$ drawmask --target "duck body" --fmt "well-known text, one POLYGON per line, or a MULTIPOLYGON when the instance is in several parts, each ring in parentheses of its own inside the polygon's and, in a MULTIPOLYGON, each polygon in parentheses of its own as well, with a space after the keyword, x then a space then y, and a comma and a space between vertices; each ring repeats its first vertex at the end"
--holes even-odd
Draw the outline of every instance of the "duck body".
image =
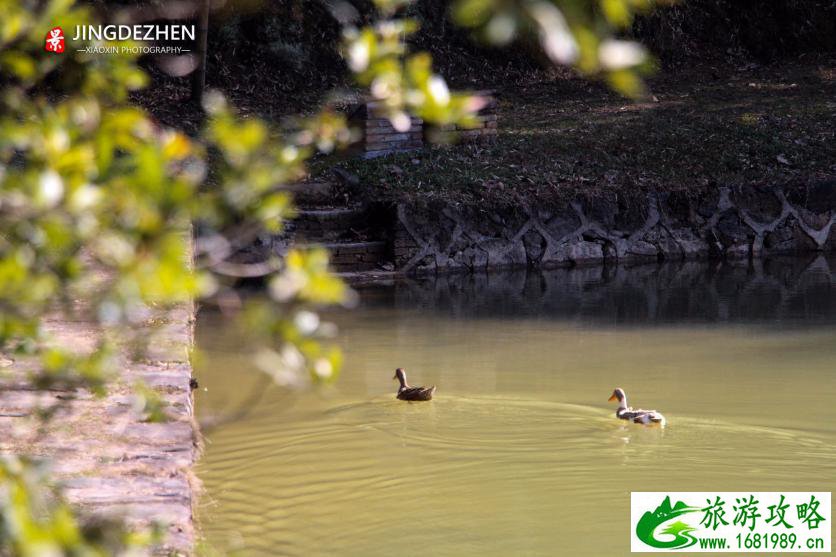
POLYGON ((397 399, 407 401, 428 401, 432 399, 436 389, 435 385, 429 387, 417 386, 409 386, 406 380, 406 374, 404 368, 397 368, 393 379, 398 379, 400 383, 396 396, 397 399))
POLYGON ((648 425, 655 424, 666 425, 666 420, 662 414, 657 411, 653 410, 633 409, 628 407, 626 408, 617 410, 616 416, 621 419, 633 421, 635 423, 648 425))
POLYGON ((610 401, 617 400, 620 404, 616 412, 616 418, 632 421, 634 423, 646 425, 658 425, 662 427, 666 426, 666 419, 661 413, 655 410, 633 409, 627 405, 626 393, 621 388, 616 388, 609 399, 610 401))
POLYGON ((396 398, 400 400, 411 401, 427 401, 431 400, 436 389, 435 385, 430 387, 405 387, 399 388, 396 398))

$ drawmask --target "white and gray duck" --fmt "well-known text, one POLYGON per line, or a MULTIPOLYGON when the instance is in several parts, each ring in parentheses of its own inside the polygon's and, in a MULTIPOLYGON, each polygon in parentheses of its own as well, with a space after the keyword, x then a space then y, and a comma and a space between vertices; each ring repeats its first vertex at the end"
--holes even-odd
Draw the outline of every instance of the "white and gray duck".
POLYGON ((396 368, 393 379, 397 379, 400 383, 396 398, 401 400, 410 401, 427 401, 431 400, 436 389, 436 386, 425 387, 421 386, 409 386, 406 379, 406 371, 402 368, 396 368))
POLYGON ((663 428, 666 424, 666 419, 662 414, 655 410, 634 409, 628 406, 626 394, 622 388, 616 388, 608 400, 611 401, 617 400, 619 404, 616 413, 616 417, 639 424, 652 425, 659 425, 663 428))

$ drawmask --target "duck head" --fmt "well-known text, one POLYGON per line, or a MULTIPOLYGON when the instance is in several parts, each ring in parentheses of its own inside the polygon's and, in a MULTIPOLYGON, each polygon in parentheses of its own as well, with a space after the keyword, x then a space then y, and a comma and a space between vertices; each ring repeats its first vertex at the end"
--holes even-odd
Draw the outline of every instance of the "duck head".
POLYGON ((402 368, 397 368, 393 377, 393 380, 397 379, 402 387, 407 386, 406 377, 406 371, 402 368))
POLYGON ((626 407, 627 404, 626 399, 626 395, 623 389, 619 388, 615 388, 611 396, 609 397, 608 401, 619 401, 619 407, 626 407))

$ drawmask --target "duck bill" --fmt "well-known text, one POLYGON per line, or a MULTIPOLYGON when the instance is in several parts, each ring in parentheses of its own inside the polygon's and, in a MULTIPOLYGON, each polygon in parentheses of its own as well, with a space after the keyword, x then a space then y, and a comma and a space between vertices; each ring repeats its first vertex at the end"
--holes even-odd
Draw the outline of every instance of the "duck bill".
POLYGON ((615 394, 613 394, 609 397, 608 401, 613 401, 617 400, 617 398, 615 394))

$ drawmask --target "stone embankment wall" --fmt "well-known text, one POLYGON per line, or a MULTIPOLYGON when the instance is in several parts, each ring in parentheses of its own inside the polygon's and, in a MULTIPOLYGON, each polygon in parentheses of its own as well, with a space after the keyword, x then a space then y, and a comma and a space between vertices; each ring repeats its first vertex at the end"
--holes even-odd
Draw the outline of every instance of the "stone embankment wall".
POLYGON ((836 251, 836 182, 823 182, 807 186, 720 188, 688 195, 676 193, 651 193, 633 200, 610 197, 575 201, 562 206, 524 205, 503 210, 485 210, 440 204, 423 208, 401 203, 398 207, 393 240, 395 269, 407 274, 482 270, 521 267, 546 268, 615 262, 717 258, 735 259, 777 254, 836 251))
MULTIPOLYGON (((140 359, 130 356, 127 346, 120 358, 119 373, 108 386, 107 396, 100 398, 85 390, 36 390, 27 379, 38 363, 23 357, 3 356, 0 372, 0 453, 33 456, 47 461, 66 498, 86 516, 125 519, 130 526, 141 529, 156 523, 168 524, 163 546, 156 551, 166 555, 192 555, 195 537, 192 509, 196 495, 192 467, 198 454, 198 434, 194 425, 190 355, 193 339, 194 308, 189 304, 162 312, 150 312, 146 330, 149 347, 140 359), (146 423, 138 410, 134 385, 141 380, 165 400, 172 420, 166 423, 146 423), (43 431, 37 414, 41 410, 54 410, 55 414, 43 431)), ((96 324, 79 316, 56 315, 46 320, 45 328, 56 344, 82 352, 92 350, 99 338, 96 324)))

